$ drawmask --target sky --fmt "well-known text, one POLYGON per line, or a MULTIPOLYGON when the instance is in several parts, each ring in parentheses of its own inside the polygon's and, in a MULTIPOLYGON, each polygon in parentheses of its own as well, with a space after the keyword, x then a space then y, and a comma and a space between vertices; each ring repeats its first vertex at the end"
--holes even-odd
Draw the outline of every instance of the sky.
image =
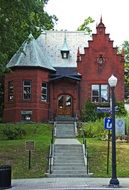
POLYGON ((91 25, 89 25, 94 33, 96 33, 96 25, 99 23, 101 16, 106 28, 106 33, 110 33, 110 39, 115 41, 114 42, 114 47, 117 46, 119 47, 125 40, 129 41, 129 0, 49 0, 47 5, 46 6, 45 10, 51 15, 56 15, 58 19, 58 21, 54 29, 61 30, 75 31, 82 24, 86 18, 91 17, 96 21, 91 25))

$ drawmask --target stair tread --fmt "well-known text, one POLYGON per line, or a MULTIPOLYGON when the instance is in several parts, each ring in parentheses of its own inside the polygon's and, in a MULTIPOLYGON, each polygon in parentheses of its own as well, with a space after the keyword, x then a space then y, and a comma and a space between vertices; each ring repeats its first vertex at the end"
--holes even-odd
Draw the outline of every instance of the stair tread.
MULTIPOLYGON (((67 119, 64 117, 63 116, 63 121, 62 122, 60 121, 56 121, 56 137, 63 137, 61 138, 65 137, 63 138, 71 137, 75 137, 76 136, 75 132, 75 128, 74 123, 73 121, 69 123, 68 120, 67 121, 66 119, 64 123, 64 118, 67 119)), ((59 118, 61 118, 60 116, 59 118)))
POLYGON ((47 175, 50 177, 84 177, 88 176, 87 173, 87 168, 85 164, 85 162, 83 148, 82 144, 77 140, 73 140, 74 137, 74 139, 76 138, 75 127, 75 123, 73 118, 69 118, 70 120, 68 121, 67 117, 63 116, 58 116, 60 117, 56 117, 56 123, 55 137, 57 138, 55 141, 54 148, 53 157, 52 174, 47 175))
POLYGON ((48 177, 89 177, 89 175, 87 174, 52 174, 48 175, 48 177))

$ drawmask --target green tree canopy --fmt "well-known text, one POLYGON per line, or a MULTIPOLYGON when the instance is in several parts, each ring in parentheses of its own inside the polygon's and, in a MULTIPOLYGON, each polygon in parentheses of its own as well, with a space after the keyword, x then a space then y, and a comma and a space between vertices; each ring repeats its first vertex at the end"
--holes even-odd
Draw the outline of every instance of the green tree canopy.
POLYGON ((47 4, 48 0, 1 0, 0 7, 0 27, 1 31, 0 32, 0 74, 4 73, 5 71, 5 66, 8 61, 21 45, 23 42, 28 36, 31 32, 36 38, 39 35, 42 29, 52 29, 57 19, 55 15, 51 16, 52 15, 48 15, 48 13, 44 11, 45 4, 47 4))
POLYGON ((80 31, 85 31, 90 35, 92 31, 90 27, 89 28, 89 24, 92 24, 94 21, 90 16, 89 17, 85 19, 83 23, 79 26, 77 30, 80 31))
POLYGON ((119 48, 119 52, 122 52, 122 49, 124 49, 125 59, 125 97, 129 102, 129 41, 124 41, 123 43, 119 48))

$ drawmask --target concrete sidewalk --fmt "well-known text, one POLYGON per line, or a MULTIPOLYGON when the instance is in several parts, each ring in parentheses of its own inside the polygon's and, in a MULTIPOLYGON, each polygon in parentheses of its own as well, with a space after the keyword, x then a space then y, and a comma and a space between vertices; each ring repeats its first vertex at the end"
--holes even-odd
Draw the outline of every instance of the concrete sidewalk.
POLYGON ((129 178, 118 178, 120 183, 120 188, 112 188, 108 186, 110 179, 108 178, 36 178, 32 179, 16 179, 12 180, 12 186, 11 190, 50 190, 66 190, 70 189, 75 190, 105 190, 115 190, 129 190, 129 178))

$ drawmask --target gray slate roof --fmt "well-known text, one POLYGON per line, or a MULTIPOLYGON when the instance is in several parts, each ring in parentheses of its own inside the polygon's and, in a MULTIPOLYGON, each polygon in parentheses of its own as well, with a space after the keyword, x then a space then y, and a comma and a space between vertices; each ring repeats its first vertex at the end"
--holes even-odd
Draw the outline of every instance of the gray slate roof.
POLYGON ((86 32, 74 31, 73 32, 67 31, 45 31, 35 40, 33 36, 31 35, 27 38, 30 40, 26 40, 19 49, 14 55, 11 59, 7 65, 8 68, 17 67, 39 67, 55 71, 56 67, 77 67, 77 62, 76 64, 78 47, 79 47, 79 50, 83 55, 84 51, 84 47, 88 47, 88 41, 90 38, 89 36, 84 33, 86 32), (63 59, 61 55, 61 52, 62 48, 66 50, 69 50, 69 55, 68 59, 63 59))
POLYGON ((79 50, 83 55, 84 51, 84 47, 87 47, 88 45, 88 40, 90 40, 92 38, 87 35, 86 35, 84 31, 44 31, 37 39, 37 41, 42 50, 46 56, 47 57, 48 57, 51 62, 53 67, 77 67, 77 63, 76 62, 77 58, 77 54, 78 48, 79 46, 79 50), (62 59, 61 52, 62 48, 65 49, 69 50, 69 55, 68 59, 62 59))
POLYGON ((31 34, 30 34, 28 38, 29 39, 25 41, 19 49, 13 56, 7 65, 8 68, 15 67, 39 67, 55 71, 55 69, 53 68, 51 63, 49 59, 40 48, 37 42, 31 34))

